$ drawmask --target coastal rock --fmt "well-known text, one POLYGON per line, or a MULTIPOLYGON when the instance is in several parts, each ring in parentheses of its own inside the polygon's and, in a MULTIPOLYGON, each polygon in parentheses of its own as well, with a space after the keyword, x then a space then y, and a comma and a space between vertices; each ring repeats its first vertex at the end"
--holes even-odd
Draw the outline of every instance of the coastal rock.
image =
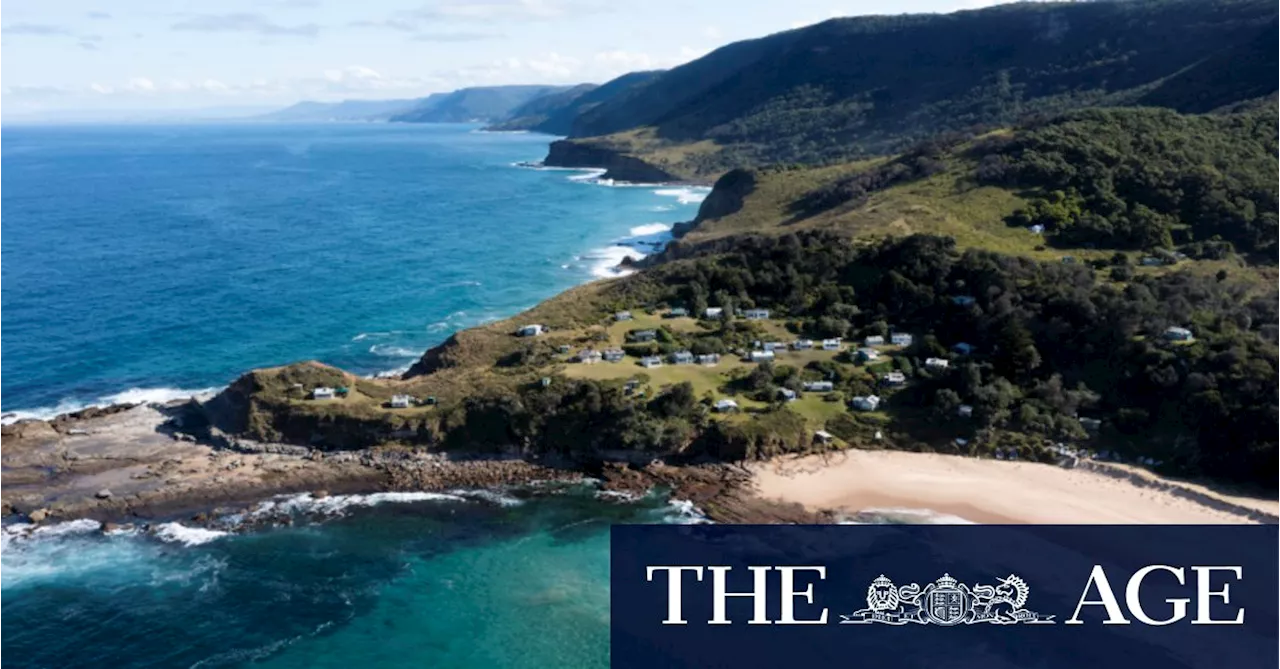
POLYGON ((103 488, 96 493, 95 497, 99 499, 108 499, 112 497, 112 492, 108 489, 103 488))
POLYGON ((311 493, 312 498, 317 499, 321 499, 329 497, 330 493, 326 490, 320 489, 322 490, 316 490, 311 493))
POLYGON ((28 514, 28 518, 34 523, 40 523, 44 521, 49 517, 50 513, 47 509, 42 509, 33 510, 28 514))
POLYGON ((633 156, 623 154, 610 148, 577 140, 559 140, 551 143, 548 155, 543 162, 546 166, 606 169, 602 179, 643 183, 656 183, 680 181, 680 177, 633 156))

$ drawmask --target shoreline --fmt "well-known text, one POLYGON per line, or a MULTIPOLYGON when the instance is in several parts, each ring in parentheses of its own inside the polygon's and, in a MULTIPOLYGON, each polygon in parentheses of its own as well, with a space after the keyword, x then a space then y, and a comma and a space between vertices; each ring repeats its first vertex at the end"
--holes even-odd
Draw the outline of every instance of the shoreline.
POLYGON ((1217 491, 1199 483, 1167 479, 1135 467, 1087 461, 1073 468, 1030 462, 1011 462, 931 453, 849 450, 828 456, 789 458, 751 465, 758 495, 767 499, 798 504, 812 510, 824 510, 841 518, 856 519, 859 513, 937 521, 950 517, 981 524, 1161 524, 1280 523, 1280 502, 1217 491))
POLYGON ((301 447, 243 441, 221 435, 200 441, 181 431, 182 417, 200 406, 190 401, 95 410, 51 421, 28 421, 4 427, 3 515, 8 520, 23 518, 42 524, 84 519, 107 523, 193 521, 202 525, 221 515, 244 512, 279 495, 307 493, 315 497, 385 493, 446 493, 459 490, 491 490, 535 484, 595 481, 602 492, 642 495, 659 488, 718 523, 799 523, 876 522, 1016 524, 1171 524, 1279 522, 1276 501, 1229 494, 1195 483, 1166 479, 1136 468, 1106 463, 1085 463, 1073 469, 1029 462, 1009 462, 929 453, 847 450, 824 456, 786 457, 746 464, 712 463, 681 465, 577 462, 527 459, 515 454, 455 454, 384 449, 322 453, 301 447))

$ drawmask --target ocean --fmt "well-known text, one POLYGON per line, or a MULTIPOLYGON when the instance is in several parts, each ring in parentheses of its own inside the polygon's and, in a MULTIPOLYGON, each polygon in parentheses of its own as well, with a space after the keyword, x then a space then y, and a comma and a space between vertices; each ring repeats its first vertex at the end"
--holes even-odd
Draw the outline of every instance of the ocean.
MULTIPOLYGON (((610 275, 625 255, 640 256, 668 237, 672 222, 691 219, 708 189, 607 183, 594 172, 519 167, 544 155, 548 136, 490 133, 459 125, 327 124, 92 127, 6 127, 3 149, 3 242, 0 261, 4 332, 0 401, 6 422, 117 402, 157 401, 215 391, 249 368, 314 358, 365 374, 395 373, 457 329, 512 315, 575 284, 610 275)), ((617 522, 697 522, 697 511, 661 498, 617 499, 585 486, 267 500, 252 518, 227 517, 213 530, 175 522, 103 535, 89 520, 39 527, 5 525, 0 560, 3 618, 11 621, 0 651, 10 667, 592 667, 608 663, 608 525, 617 522)))
POLYGON ((1 200, 4 222, 0 286, 5 318, 0 409, 8 418, 47 417, 91 405, 165 400, 220 388, 250 368, 315 358, 366 375, 403 369, 455 330, 513 315, 573 285, 611 274, 625 255, 640 256, 667 237, 672 223, 692 218, 707 188, 611 185, 590 172, 516 167, 544 156, 550 137, 536 134, 478 132, 474 125, 355 124, 74 127, 5 127, 1 200))
POLYGON ((2 554, 3 618, 9 621, 2 648, 6 667, 144 667, 399 668, 491 668, 608 667, 609 652, 609 526, 614 523, 698 522, 701 518, 685 505, 666 503, 658 496, 627 500, 603 495, 584 484, 509 491, 461 491, 457 494, 396 493, 311 499, 304 495, 263 502, 252 512, 276 521, 272 526, 239 533, 166 523, 148 532, 132 530, 103 535, 94 521, 72 521, 35 530, 16 524, 5 527, 2 554))

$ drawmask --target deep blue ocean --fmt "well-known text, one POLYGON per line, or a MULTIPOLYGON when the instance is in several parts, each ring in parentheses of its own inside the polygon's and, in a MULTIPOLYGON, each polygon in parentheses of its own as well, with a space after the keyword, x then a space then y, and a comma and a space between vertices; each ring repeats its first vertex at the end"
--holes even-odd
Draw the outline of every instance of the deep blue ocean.
MULTIPOLYGON (((622 256, 642 254, 666 236, 672 222, 691 218, 706 189, 600 183, 592 173, 517 167, 545 155, 546 135, 481 133, 471 126, 333 124, 3 128, 2 260, 3 347, 0 401, 7 420, 58 413, 94 404, 163 400, 218 389, 251 367, 315 358, 366 374, 394 372, 458 329, 511 315, 570 286, 612 274, 622 256)), ((0 552, 4 662, 7 667, 592 667, 608 663, 608 526, 615 522, 688 522, 697 512, 656 497, 624 501, 579 488, 264 500, 259 509, 265 520, 294 519, 291 524, 254 523, 251 531, 235 516, 215 530, 175 523, 103 535, 90 520, 36 527, 8 523, 0 552)))
POLYGON ((91 404, 167 399, 222 386, 251 368, 314 358, 365 374, 401 369, 455 330, 515 314, 575 284, 606 275, 626 254, 640 255, 676 221, 691 219, 706 190, 674 187, 608 187, 581 171, 526 169, 513 164, 541 159, 551 138, 535 134, 483 133, 467 125, 350 124, 240 125, 4 128, 2 203, 3 364, 0 409, 23 416, 48 416, 91 404))

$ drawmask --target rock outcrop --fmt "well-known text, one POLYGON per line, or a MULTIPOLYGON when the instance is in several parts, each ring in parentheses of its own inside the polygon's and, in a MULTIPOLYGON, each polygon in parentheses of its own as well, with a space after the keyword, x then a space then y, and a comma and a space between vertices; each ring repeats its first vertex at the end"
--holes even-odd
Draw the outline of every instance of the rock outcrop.
POLYGON ((546 166, 584 168, 597 168, 607 170, 601 178, 627 182, 654 183, 680 181, 679 177, 636 157, 622 153, 606 147, 577 140, 559 140, 551 143, 547 157, 543 162, 546 166))

